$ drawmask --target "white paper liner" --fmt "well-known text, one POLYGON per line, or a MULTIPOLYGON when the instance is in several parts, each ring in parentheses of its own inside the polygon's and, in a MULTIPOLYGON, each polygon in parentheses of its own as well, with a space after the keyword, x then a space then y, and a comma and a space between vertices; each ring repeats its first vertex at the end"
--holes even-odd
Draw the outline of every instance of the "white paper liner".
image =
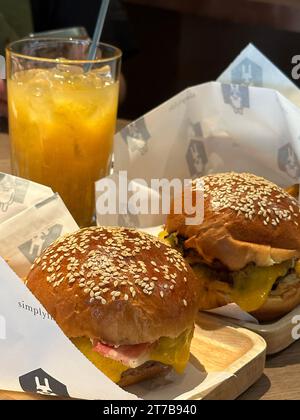
POLYGON ((44 186, 0 172, 0 223, 1 223, 34 205, 39 202, 53 195, 52 190, 48 187, 44 186))
POLYGON ((60 236, 77 230, 78 226, 68 211, 60 197, 56 194, 52 194, 51 196, 33 206, 29 207, 21 212, 0 224, 0 254, 21 278, 26 277, 30 267, 34 261, 41 253, 45 249, 60 236))

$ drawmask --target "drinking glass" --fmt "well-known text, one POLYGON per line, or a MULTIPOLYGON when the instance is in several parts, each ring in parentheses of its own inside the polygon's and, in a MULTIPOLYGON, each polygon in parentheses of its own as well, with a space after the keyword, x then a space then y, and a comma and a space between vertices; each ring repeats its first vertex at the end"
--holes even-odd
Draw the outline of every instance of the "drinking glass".
POLYGON ((9 125, 12 167, 14 175, 49 186, 61 196, 74 218, 81 227, 92 225, 95 208, 95 181, 107 175, 110 169, 117 112, 121 58, 121 52, 118 48, 102 43, 98 45, 95 60, 87 61, 90 40, 68 39, 32 38, 16 41, 7 47, 7 70, 9 125))

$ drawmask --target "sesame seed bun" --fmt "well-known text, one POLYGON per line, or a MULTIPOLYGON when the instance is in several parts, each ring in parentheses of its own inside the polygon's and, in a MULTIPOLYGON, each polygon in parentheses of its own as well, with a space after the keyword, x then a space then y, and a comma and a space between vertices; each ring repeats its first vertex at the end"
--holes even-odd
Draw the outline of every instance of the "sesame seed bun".
POLYGON ((267 266, 300 256, 300 215, 299 204, 296 199, 279 187, 261 177, 245 173, 224 173, 205 176, 201 179, 204 183, 204 218, 203 223, 196 225, 185 225, 186 214, 169 214, 166 223, 166 228, 169 233, 177 232, 186 239, 185 244, 185 249, 195 249, 204 261, 210 264, 215 260, 219 261, 231 270, 240 270, 251 262, 259 266, 267 266))
POLYGON ((154 342, 163 336, 175 338, 187 329, 192 328, 197 311, 198 293, 197 280, 190 268, 179 253, 148 234, 132 229, 113 227, 91 227, 61 238, 46 250, 35 262, 27 278, 27 286, 46 308, 69 338, 86 337, 99 340, 110 345, 130 345, 154 342))
MULTIPOLYGON (((287 192, 264 178, 246 173, 222 173, 205 176, 193 182, 192 189, 194 195, 197 190, 197 182, 203 182, 204 204, 204 219, 202 223, 195 225, 186 225, 185 220, 188 215, 171 213, 166 220, 166 229, 169 233, 176 232, 183 238, 185 254, 191 252, 196 261, 212 266, 217 262, 225 269, 231 271, 239 271, 251 263, 261 267, 267 267, 300 257, 300 210, 298 201, 287 192)), ((203 309, 210 309, 228 303, 230 299, 223 288, 209 286, 207 279, 200 279, 202 293, 201 300, 203 309)), ((300 303, 300 295, 294 293, 292 303, 288 304, 284 295, 279 306, 273 300, 271 306, 265 306, 261 319, 274 318, 282 315, 300 303)))

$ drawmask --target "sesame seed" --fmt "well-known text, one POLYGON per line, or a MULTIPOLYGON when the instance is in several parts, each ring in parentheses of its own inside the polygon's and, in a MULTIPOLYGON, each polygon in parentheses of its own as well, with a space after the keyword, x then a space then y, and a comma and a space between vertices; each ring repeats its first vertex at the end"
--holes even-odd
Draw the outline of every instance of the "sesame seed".
MULTIPOLYGON (((232 173, 214 174, 205 176, 201 178, 204 185, 204 194, 205 198, 210 200, 210 206, 214 212, 218 213, 229 209, 236 212, 239 216, 251 221, 258 218, 265 226, 270 222, 274 227, 286 220, 298 221, 294 219, 299 218, 299 203, 289 195, 286 191, 269 181, 261 177, 246 173, 232 173), (276 221, 273 224, 272 220, 276 221)), ((197 190, 197 185, 195 180, 193 183, 194 190, 197 190)))
POLYGON ((137 293, 142 293, 149 298, 159 285, 159 295, 166 298, 164 290, 173 290, 175 284, 180 271, 187 270, 184 260, 178 252, 167 247, 154 237, 134 230, 132 235, 130 229, 120 228, 106 228, 94 227, 79 231, 74 234, 70 234, 58 239, 40 258, 42 262, 41 269, 47 271, 46 279, 53 287, 57 287, 63 282, 74 284, 73 289, 75 290, 75 283, 88 297, 89 301, 104 304, 108 301, 102 297, 109 293, 109 301, 114 301, 119 298, 125 301, 135 298, 137 293), (164 256, 172 265, 166 264, 161 266, 159 259, 156 263, 154 255, 149 258, 148 251, 154 248, 160 249, 164 256), (151 275, 155 272, 160 274, 159 276, 151 275))

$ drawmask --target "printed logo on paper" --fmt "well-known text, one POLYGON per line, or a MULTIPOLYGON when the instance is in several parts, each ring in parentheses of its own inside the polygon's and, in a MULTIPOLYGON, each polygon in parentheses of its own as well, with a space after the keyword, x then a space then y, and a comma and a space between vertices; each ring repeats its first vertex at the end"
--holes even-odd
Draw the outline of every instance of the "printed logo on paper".
POLYGON ((201 124, 200 122, 196 122, 194 123, 191 121, 189 121, 187 127, 188 133, 188 137, 191 138, 195 137, 197 138, 201 138, 203 137, 203 133, 202 129, 201 124))
POLYGON ((10 175, 0 174, 0 212, 7 212, 9 207, 14 203, 24 203, 25 198, 29 185, 29 181, 24 180, 16 178, 10 175))
POLYGON ((232 69, 231 74, 231 80, 233 84, 240 84, 248 86, 256 86, 261 87, 263 83, 263 72, 261 66, 260 66, 248 58, 243 59, 237 66, 232 69))
POLYGON ((0 79, 5 79, 6 77, 6 72, 5 61, 5 57, 1 55, 0 56, 0 79))
POLYGON ((148 142, 151 137, 145 121, 144 116, 136 121, 130 124, 121 131, 121 134, 124 140, 127 144, 130 151, 133 152, 138 151, 143 156, 148 150, 148 142))
POLYGON ((20 385, 24 392, 36 393, 47 396, 54 396, 69 397, 69 394, 66 385, 65 385, 50 375, 40 368, 30 372, 18 378, 20 385))
POLYGON ((201 139, 203 137, 202 128, 200 122, 192 123, 191 121, 188 126, 188 137, 191 138, 186 155, 186 159, 190 173, 192 178, 202 176, 205 172, 205 167, 208 161, 207 155, 205 150, 204 143, 201 139))
POLYGON ((31 240, 27 241, 18 247, 21 252, 27 259, 32 264, 36 258, 42 253, 42 251, 52 244, 62 233, 63 227, 61 224, 57 224, 52 227, 48 229, 42 231, 36 234, 31 240))
POLYGON ((278 165, 280 170, 284 172, 290 177, 296 180, 297 179, 298 180, 300 176, 300 166, 299 161, 295 152, 291 144, 287 143, 278 150, 278 165))
POLYGON ((236 114, 243 114, 245 108, 250 108, 249 95, 249 90, 248 86, 246 86, 235 84, 222 84, 222 91, 224 103, 230 105, 236 114))

